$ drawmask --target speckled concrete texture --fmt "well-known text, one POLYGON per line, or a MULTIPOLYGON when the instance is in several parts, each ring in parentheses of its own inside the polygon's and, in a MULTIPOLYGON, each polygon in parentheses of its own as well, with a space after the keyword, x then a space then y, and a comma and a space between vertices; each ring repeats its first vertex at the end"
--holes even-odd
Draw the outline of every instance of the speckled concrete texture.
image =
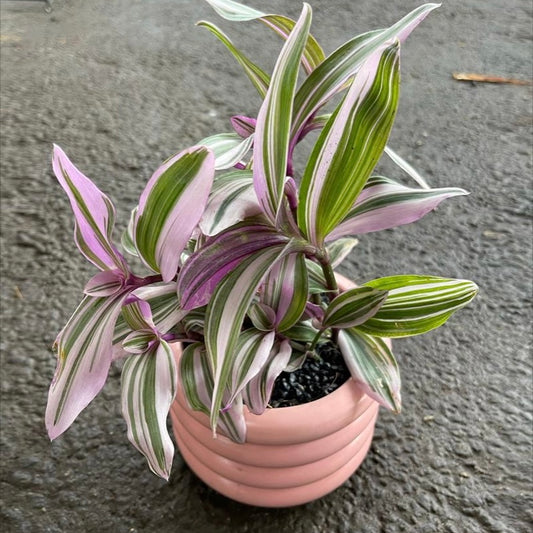
MULTIPOLYGON (((457 185, 469 189, 472 195, 451 200, 417 224, 363 237, 344 272, 357 282, 395 273, 423 273, 473 279, 480 285, 480 297, 437 332, 393 343, 403 371, 404 412, 397 417, 382 411, 370 454, 358 472, 343 486, 322 500, 293 509, 271 510, 243 506, 219 496, 194 477, 177 453, 168 485, 150 473, 142 456, 128 443, 119 407, 119 371, 114 369, 102 394, 87 408, 66 434, 50 445, 43 424, 48 385, 55 368, 51 342, 76 305, 86 280, 94 272, 73 245, 71 213, 66 198, 50 173, 51 142, 59 143, 86 174, 115 200, 120 231, 125 227, 128 215, 151 172, 170 155, 211 133, 229 131, 228 117, 237 113, 255 113, 260 101, 238 67, 214 37, 193 23, 205 17, 219 24, 260 64, 272 68, 271 33, 257 23, 225 24, 201 0, 56 0, 49 15, 40 2, 6 1, 1 4, 2 323, 1 523, 3 532, 314 533, 475 532, 512 533, 532 530, 531 297, 532 293, 531 168, 531 87, 462 83, 452 80, 454 70, 532 79, 531 6, 530 0, 450 0, 422 24, 405 44, 402 59, 403 86, 399 113, 390 145, 411 161, 433 186, 457 185)), ((315 0, 314 31, 327 52, 357 33, 391 24, 420 2, 416 0, 315 0)), ((249 5, 297 17, 300 1, 250 0, 249 5)), ((400 171, 384 161, 379 168, 390 177, 400 177, 400 171)))

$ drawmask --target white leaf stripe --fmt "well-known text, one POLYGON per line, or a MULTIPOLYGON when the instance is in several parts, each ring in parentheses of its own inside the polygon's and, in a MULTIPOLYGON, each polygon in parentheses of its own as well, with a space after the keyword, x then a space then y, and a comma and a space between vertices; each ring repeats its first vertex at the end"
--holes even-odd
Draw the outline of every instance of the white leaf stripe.
POLYGON ((252 145, 254 137, 253 134, 244 139, 235 132, 218 134, 202 139, 197 145, 205 146, 214 152, 215 160, 215 170, 222 170, 231 168, 243 159, 249 151, 252 145))
POLYGON ((384 151, 396 165, 406 172, 409 175, 424 189, 430 189, 430 187, 422 176, 406 161, 402 158, 394 151, 387 145, 384 150, 384 151))
POLYGON ((282 197, 287 168, 290 129, 293 105, 293 100, 300 60, 311 22, 311 8, 305 3, 302 14, 282 49, 275 66, 268 92, 260 109, 257 121, 253 154, 254 160, 254 187, 263 210, 270 220, 275 222, 282 197))
POLYGON ((397 39, 403 42, 412 31, 433 9, 437 8, 440 4, 425 4, 415 9, 396 23, 387 29, 372 31, 358 36, 343 45, 324 60, 310 75, 304 82, 295 96, 294 115, 291 134, 291 139, 299 139, 302 131, 315 113, 335 94, 344 88, 346 83, 359 69, 361 65, 368 57, 385 43, 397 39))
POLYGON ((231 21, 247 21, 262 17, 265 14, 253 8, 241 4, 232 0, 206 0, 217 13, 222 17, 231 21))
POLYGON ((177 373, 175 361, 170 347, 165 341, 161 341, 156 349, 144 354, 131 356, 125 361, 122 373, 122 411, 128 426, 128 438, 137 449, 145 456, 152 471, 164 479, 168 479, 170 472, 174 450, 173 444, 168 434, 166 423, 169 410, 176 393, 177 373))
POLYGON ((339 332, 338 344, 344 359, 353 379, 364 387, 366 393, 375 400, 385 407, 398 413, 401 409, 401 398, 400 393, 401 383, 398 365, 391 351, 382 339, 372 337, 353 329, 346 329, 339 332))
POLYGON ((58 358, 57 368, 49 392, 46 414, 46 424, 51 439, 54 439, 66 430, 78 415, 92 400, 104 385, 112 359, 112 343, 114 326, 121 309, 122 304, 127 296, 127 292, 105 298, 95 298, 86 296, 82 301, 58 336, 56 343, 58 358))

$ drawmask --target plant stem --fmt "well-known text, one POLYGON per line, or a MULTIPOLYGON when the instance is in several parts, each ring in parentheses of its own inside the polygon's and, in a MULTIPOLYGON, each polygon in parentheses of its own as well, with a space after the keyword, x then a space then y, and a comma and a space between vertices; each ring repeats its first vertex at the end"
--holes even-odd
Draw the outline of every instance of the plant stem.
POLYGON ((333 298, 338 295, 339 291, 337 283, 334 272, 330 263, 327 258, 319 258, 320 264, 322 268, 324 275, 327 289, 332 292, 327 293, 333 298))

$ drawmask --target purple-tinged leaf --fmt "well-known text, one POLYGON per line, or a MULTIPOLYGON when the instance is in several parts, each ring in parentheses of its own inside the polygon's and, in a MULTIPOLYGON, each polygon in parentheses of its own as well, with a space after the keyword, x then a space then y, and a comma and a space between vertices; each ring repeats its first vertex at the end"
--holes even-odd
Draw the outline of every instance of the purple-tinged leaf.
POLYGON ((166 422, 170 407, 175 397, 177 384, 177 369, 172 350, 166 341, 160 341, 156 348, 144 354, 131 356, 125 360, 122 372, 122 412, 128 427, 128 437, 131 443, 145 456, 152 471, 164 479, 168 480, 174 453, 174 446, 168 432, 166 422))
POLYGON ((331 301, 325 313, 322 325, 324 329, 332 327, 339 328, 350 328, 362 324, 375 315, 386 299, 389 292, 368 287, 358 287, 343 292, 331 301))
POLYGON ((261 301, 276 312, 276 330, 281 332, 289 328, 299 320, 306 306, 308 294, 308 277, 305 258, 304 254, 290 254, 282 259, 272 267, 262 287, 261 301))
POLYGON ((89 280, 84 289, 84 293, 89 296, 100 297, 112 296, 123 289, 125 283, 124 274, 121 270, 106 270, 98 273, 89 280))
POLYGON ((209 302, 206 313, 206 328, 205 337, 208 355, 214 372, 213 394, 210 419, 212 428, 215 429, 224 395, 232 369, 232 355, 237 345, 240 331, 244 318, 257 289, 264 277, 277 261, 281 259, 287 254, 298 251, 299 244, 291 242, 285 246, 277 244, 258 250, 235 267, 216 288, 209 302))
POLYGON ((270 331, 275 329, 276 323, 276 313, 272 308, 265 304, 260 302, 256 302, 251 305, 248 311, 248 315, 254 326, 256 328, 261 331, 270 331))
POLYGON ((129 354, 143 354, 149 350, 156 340, 156 337, 153 331, 141 330, 143 331, 132 331, 122 342, 122 349, 129 354))
POLYGON ((311 23, 311 10, 308 4, 304 4, 304 8, 298 21, 282 49, 275 66, 268 91, 258 114, 253 153, 254 161, 254 187, 261 206, 264 212, 272 222, 276 221, 278 211, 283 197, 283 190, 287 171, 289 140, 294 95, 297 79, 300 61, 311 23))
POLYGON ((157 329, 153 321, 152 312, 148 302, 134 295, 130 295, 122 309, 122 315, 132 331, 144 331, 142 330, 150 331, 154 334, 157 334, 157 329))
MULTIPOLYGON (((205 347, 200 343, 195 343, 186 347, 181 357, 179 373, 181 382, 186 399, 191 409, 199 411, 209 416, 213 389, 213 379, 209 365, 209 361, 205 351, 205 347)), ((243 409, 242 396, 238 395, 228 409, 220 413, 217 427, 224 434, 236 442, 243 443, 246 438, 246 426, 243 409)), ((225 398, 229 398, 227 392, 225 398)))
POLYGON ((246 74, 263 99, 264 98, 270 83, 270 77, 259 67, 248 58, 239 50, 234 45, 227 35, 215 25, 206 21, 201 21, 197 23, 197 25, 206 28, 218 38, 227 48, 237 61, 243 68, 246 74))
POLYGON ((253 143, 253 135, 243 140, 237 133, 221 133, 202 139, 198 144, 206 147, 213 151, 215 159, 215 170, 223 170, 233 167, 243 159, 249 151, 253 143))
POLYGON ((86 295, 58 336, 56 343, 58 357, 57 368, 49 392, 46 414, 46 426, 51 440, 55 439, 67 429, 82 410, 87 406, 103 387, 107 377, 112 358, 114 326, 128 292, 123 292, 107 298, 94 298, 86 295))
POLYGON ((296 93, 294 104, 294 116, 291 133, 291 138, 295 143, 303 137, 303 131, 314 118, 319 109, 327 103, 333 96, 347 87, 347 83, 358 71, 369 56, 382 47, 386 43, 398 40, 402 43, 416 27, 433 9, 437 8, 440 4, 425 4, 415 9, 395 24, 388 28, 369 32, 356 37, 344 44, 327 58, 309 75, 296 93))
POLYGON ((214 155, 210 150, 202 146, 196 146, 183 151, 169 160, 156 171, 148 183, 140 198, 135 231, 135 241, 137 249, 145 263, 156 272, 160 272, 164 281, 171 281, 176 274, 180 260, 180 256, 203 213, 214 178, 214 155))
POLYGON ((311 302, 307 302, 305 309, 304 316, 307 318, 311 318, 315 319, 321 323, 323 321, 325 312, 324 308, 320 305, 311 302))
POLYGON ((396 43, 384 49, 379 49, 367 59, 355 77, 348 92, 322 131, 311 154, 302 179, 298 209, 298 223, 303 232, 314 245, 321 247, 326 236, 340 223, 350 210, 382 153, 395 116, 399 94, 399 47, 396 43))
POLYGON ((276 343, 270 353, 267 361, 261 370, 248 384, 243 391, 243 399, 249 410, 254 414, 259 415, 264 412, 270 400, 274 383, 281 372, 285 370, 290 361, 292 351, 288 340, 284 340, 280 343, 276 343))
POLYGON ((204 213, 200 222, 200 228, 204 234, 210 236, 215 235, 243 220, 259 214, 262 212, 255 194, 253 184, 252 171, 236 170, 219 176, 215 181, 204 213))
POLYGON ((256 126, 257 120, 253 118, 242 115, 237 115, 232 117, 231 117, 230 121, 235 132, 243 138, 247 138, 255 133, 256 126))
POLYGON ((128 269, 123 257, 112 243, 112 236, 115 212, 112 202, 84 175, 75 167, 60 147, 54 144, 53 163, 53 170, 60 184, 68 195, 75 218, 75 241, 82 254, 91 262, 101 270, 121 270, 127 275, 128 269))
POLYGON ((401 411, 401 397, 400 393, 401 383, 398 365, 391 351, 383 340, 363 333, 352 328, 339 331, 338 345, 347 366, 353 379, 362 386, 365 393, 385 407, 397 413, 401 411))
POLYGON ((257 223, 243 223, 232 227, 209 240, 202 249, 192 255, 184 265, 178 279, 178 293, 183 309, 193 309, 207 304, 215 288, 225 275, 232 271, 247 258, 256 252, 265 249, 269 249, 273 246, 283 248, 290 240, 277 232, 269 226, 257 223))
POLYGON ((231 406, 237 395, 240 395, 245 386, 257 375, 265 364, 274 344, 276 334, 274 331, 266 332, 253 329, 249 329, 241 333, 235 350, 231 364, 233 368, 229 384, 230 397, 227 404, 231 406))
POLYGON ((131 255, 138 257, 139 255, 135 245, 134 234, 135 236, 135 222, 137 217, 138 207, 137 207, 132 210, 127 228, 124 231, 121 237, 121 243, 124 250, 131 255))
POLYGON ((468 194, 465 190, 458 188, 416 189, 410 188, 387 178, 372 177, 352 208, 341 223, 327 236, 326 240, 334 240, 346 235, 361 234, 388 229, 417 221, 435 208, 445 199, 468 194))

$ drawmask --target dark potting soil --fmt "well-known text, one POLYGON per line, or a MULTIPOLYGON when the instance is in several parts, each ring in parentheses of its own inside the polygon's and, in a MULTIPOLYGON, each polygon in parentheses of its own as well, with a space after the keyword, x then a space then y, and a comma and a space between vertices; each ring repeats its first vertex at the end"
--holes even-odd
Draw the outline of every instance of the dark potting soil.
POLYGON ((331 343, 326 343, 319 346, 317 350, 322 360, 318 360, 308 357, 300 369, 293 372, 282 372, 275 382, 270 401, 271 408, 286 407, 307 403, 326 396, 338 388, 350 378, 350 374, 344 362, 342 355, 336 346, 331 343))

